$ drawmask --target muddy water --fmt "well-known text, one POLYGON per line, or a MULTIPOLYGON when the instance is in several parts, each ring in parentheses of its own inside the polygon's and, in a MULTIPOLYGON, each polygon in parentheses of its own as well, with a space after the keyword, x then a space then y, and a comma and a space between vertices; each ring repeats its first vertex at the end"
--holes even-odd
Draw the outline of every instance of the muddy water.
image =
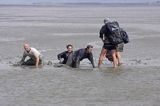
POLYGON ((0 82, 0 105, 3 106, 159 106, 160 102, 160 65, 159 49, 160 31, 158 28, 160 27, 160 7, 146 6, 141 7, 137 6, 131 7, 117 7, 83 6, 74 7, 76 6, 45 6, 39 7, 29 6, 0 6, 0 82), (91 43, 94 47, 94 57, 96 65, 102 44, 98 37, 99 29, 101 28, 104 17, 109 17, 114 20, 118 20, 121 26, 127 31, 130 36, 131 42, 125 46, 124 52, 122 53, 123 59, 123 66, 116 69, 111 68, 111 64, 106 60, 100 69, 92 69, 91 64, 85 59, 81 64, 80 69, 73 69, 66 67, 56 68, 52 66, 44 66, 43 68, 37 69, 30 67, 13 67, 11 63, 15 63, 20 60, 23 52, 22 43, 27 40, 32 46, 40 50, 42 53, 46 62, 50 60, 57 63, 56 55, 64 50, 66 44, 71 43, 74 45, 74 49, 82 48, 91 43))

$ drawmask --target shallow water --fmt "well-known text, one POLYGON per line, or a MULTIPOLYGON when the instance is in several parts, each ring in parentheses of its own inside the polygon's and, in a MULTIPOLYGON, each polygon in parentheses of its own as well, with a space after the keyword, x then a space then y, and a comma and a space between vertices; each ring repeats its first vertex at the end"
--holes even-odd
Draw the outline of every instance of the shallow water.
POLYGON ((142 105, 149 106, 158 106, 159 104, 160 97, 159 93, 160 89, 159 87, 160 81, 159 67, 149 67, 143 68, 145 67, 139 68, 135 67, 129 68, 131 67, 123 67, 116 69, 108 68, 104 68, 92 70, 86 70, 76 69, 62 68, 46 67, 41 69, 23 68, 14 68, 13 66, 12 70, 1 70, 0 79, 1 86, 0 89, 1 98, 0 99, 1 103, 0 104, 4 106, 13 105, 13 104, 23 106, 31 105, 32 106, 63 106, 61 105, 70 106, 76 106, 74 105, 83 106, 95 106, 103 106, 107 105, 112 106, 144 106, 142 105))
POLYGON ((160 26, 160 7, 146 6, 141 7, 137 6, 129 7, 122 7, 78 6, 55 6, 57 7, 47 6, 38 7, 30 6, 0 6, 0 82, 0 105, 3 106, 75 106, 149 106, 159 106, 160 102, 160 56, 159 48, 160 32, 159 28, 160 26), (36 69, 33 67, 13 67, 12 64, 18 62, 21 58, 23 52, 23 48, 22 46, 24 41, 28 41, 33 46, 41 51, 46 61, 51 61, 54 63, 58 63, 56 55, 64 50, 66 44, 71 43, 74 45, 74 49, 82 48, 91 43, 94 47, 94 55, 95 63, 97 64, 100 51, 102 45, 101 41, 98 37, 99 30, 103 24, 102 21, 106 16, 119 21, 120 25, 126 29, 131 39, 130 43, 126 45, 123 53, 122 54, 123 60, 123 65, 115 69, 111 68, 112 65, 105 59, 101 69, 92 69, 91 64, 86 60, 82 61, 80 69, 73 69, 66 67, 57 68, 52 66, 46 65, 42 68, 36 69))

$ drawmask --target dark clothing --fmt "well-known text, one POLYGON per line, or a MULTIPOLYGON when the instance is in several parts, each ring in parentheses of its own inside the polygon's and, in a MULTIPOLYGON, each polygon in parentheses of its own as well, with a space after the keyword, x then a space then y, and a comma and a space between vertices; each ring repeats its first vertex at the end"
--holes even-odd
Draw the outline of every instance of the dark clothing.
POLYGON ((63 59, 62 64, 66 64, 68 59, 69 55, 73 53, 74 52, 68 53, 70 52, 66 51, 64 52, 63 52, 57 55, 58 60, 63 59))
MULTIPOLYGON (((36 60, 31 58, 26 61, 22 62, 22 64, 20 65, 32 66, 36 65, 36 60)), ((42 60, 40 58, 39 63, 39 65, 42 64, 42 60)))
POLYGON ((94 69, 95 67, 93 58, 93 54, 92 53, 88 53, 87 54, 86 49, 80 49, 76 51, 75 52, 73 58, 73 64, 72 64, 74 68, 78 68, 80 64, 80 60, 81 62, 82 60, 87 58, 91 63, 94 69))
POLYGON ((109 29, 107 24, 105 24, 105 26, 104 24, 100 30, 100 36, 98 36, 102 39, 107 40, 108 40, 108 42, 109 44, 109 40, 107 39, 107 35, 108 37, 111 33, 109 29), (105 38, 104 39, 104 37, 105 37, 105 38))
POLYGON ((116 46, 114 45, 104 43, 103 48, 109 50, 109 51, 114 50, 116 50, 116 46))
POLYGON ((103 40, 104 46, 103 44, 103 48, 108 50, 112 50, 116 49, 116 46, 112 44, 111 43, 109 40, 110 39, 106 36, 109 36, 111 33, 109 29, 107 24, 103 25, 100 31, 100 36, 99 37, 103 40))
MULTIPOLYGON (((116 47, 116 51, 119 52, 123 52, 124 44, 125 43, 120 43, 122 44, 118 44, 116 47)), ((112 52, 112 50, 108 50, 106 56, 106 57, 109 61, 113 61, 112 52)))

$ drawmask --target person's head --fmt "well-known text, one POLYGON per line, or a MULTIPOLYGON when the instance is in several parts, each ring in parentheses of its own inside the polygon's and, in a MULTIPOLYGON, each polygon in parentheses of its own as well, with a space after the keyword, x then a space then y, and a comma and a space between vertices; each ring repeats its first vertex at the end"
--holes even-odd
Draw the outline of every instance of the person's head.
POLYGON ((87 53, 92 53, 93 47, 92 45, 89 45, 86 47, 87 53))
POLYGON ((73 45, 69 44, 66 46, 68 52, 72 52, 73 50, 73 45))
POLYGON ((25 50, 26 50, 28 53, 31 49, 28 43, 24 43, 24 45, 23 45, 25 50))
POLYGON ((107 23, 111 21, 109 20, 111 19, 108 18, 104 19, 104 24, 108 24, 107 23))

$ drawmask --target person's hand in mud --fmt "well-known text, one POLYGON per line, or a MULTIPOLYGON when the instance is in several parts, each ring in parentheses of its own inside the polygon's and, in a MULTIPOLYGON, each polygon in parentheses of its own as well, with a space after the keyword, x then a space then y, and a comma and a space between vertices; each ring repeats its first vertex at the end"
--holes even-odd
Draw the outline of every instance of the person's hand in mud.
POLYGON ((40 63, 40 58, 38 56, 36 59, 36 68, 38 68, 40 63))

